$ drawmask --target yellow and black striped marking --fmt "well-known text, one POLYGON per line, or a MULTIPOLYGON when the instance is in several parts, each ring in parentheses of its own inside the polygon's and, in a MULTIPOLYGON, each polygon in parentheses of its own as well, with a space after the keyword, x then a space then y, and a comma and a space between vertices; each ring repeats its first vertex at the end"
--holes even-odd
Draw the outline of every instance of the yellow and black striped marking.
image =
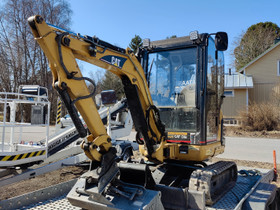
POLYGON ((0 161, 14 161, 18 160, 25 159, 33 157, 35 157, 39 156, 44 155, 46 154, 46 150, 40 150, 42 151, 37 151, 33 152, 20 154, 16 155, 12 155, 0 156, 0 161))
POLYGON ((57 113, 56 124, 60 124, 61 115, 62 103, 60 99, 58 100, 57 109, 57 113))

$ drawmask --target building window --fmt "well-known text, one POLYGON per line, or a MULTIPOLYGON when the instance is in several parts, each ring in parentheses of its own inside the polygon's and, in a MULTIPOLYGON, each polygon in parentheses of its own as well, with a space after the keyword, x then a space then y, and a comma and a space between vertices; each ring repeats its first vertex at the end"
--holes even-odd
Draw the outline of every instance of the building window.
POLYGON ((277 60, 277 76, 280 76, 280 60, 277 60))
POLYGON ((225 90, 224 92, 224 96, 229 97, 234 97, 234 90, 225 90))

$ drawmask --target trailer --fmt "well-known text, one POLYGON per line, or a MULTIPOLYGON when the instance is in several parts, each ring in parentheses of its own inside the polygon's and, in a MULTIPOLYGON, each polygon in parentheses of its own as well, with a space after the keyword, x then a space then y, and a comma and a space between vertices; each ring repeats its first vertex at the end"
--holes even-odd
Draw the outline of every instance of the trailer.
MULTIPOLYGON (((63 129, 60 129, 51 135, 50 134, 49 120, 50 112, 50 103, 48 100, 48 92, 46 88, 36 85, 28 85, 26 86, 20 86, 18 93, 0 92, 0 106, 3 119, 0 123, 0 132, 2 138, 0 144, 0 168, 12 168, 19 167, 26 168, 35 164, 38 164, 65 148, 67 146, 79 139, 79 135, 74 125, 70 125, 63 129), (35 134, 35 138, 29 140, 25 138, 23 133, 27 132, 31 133, 40 130, 46 134, 35 134), (27 123, 23 116, 29 114, 30 119, 27 123), (9 113, 9 119, 7 119, 7 113, 9 113), (20 121, 15 117, 19 118, 18 115, 20 115, 20 121)), ((108 107, 102 107, 99 111, 100 117, 107 126, 107 130, 111 135, 113 140, 128 135, 131 131, 133 125, 130 113, 127 109, 127 102, 125 98, 108 107)), ((79 149, 79 153, 83 152, 79 149)))
MULTIPOLYGON (((236 185, 219 200, 216 204, 211 207, 205 206, 205 198, 203 194, 194 196, 186 190, 186 195, 189 201, 193 203, 192 209, 220 210, 223 209, 232 209, 236 210, 243 209, 279 209, 279 191, 275 185, 270 184, 274 177, 274 173, 273 170, 263 169, 255 169, 240 167, 238 167, 239 173, 236 185)), ((70 204, 66 197, 74 191, 73 187, 77 181, 77 179, 69 181, 52 186, 16 197, 1 201, 0 202, 0 209, 80 209, 70 204)), ((118 201, 114 201, 119 204, 122 203, 123 206, 109 206, 103 205, 104 208, 113 209, 157 209, 158 203, 162 196, 154 191, 143 188, 141 193, 128 203, 124 203, 120 202, 123 196, 115 197, 118 201)))
POLYGON ((11 167, 20 166, 24 167, 29 166, 30 163, 39 163, 46 159, 48 152, 49 130, 50 103, 48 100, 48 92, 46 88, 35 85, 29 86, 20 86, 18 93, 0 92, 0 106, 2 115, 2 119, 0 123, 1 140, 0 145, 0 167, 11 167), (24 139, 22 134, 25 129, 36 131, 39 128, 43 128, 45 135, 45 144, 43 145, 28 139, 24 139), (30 118, 27 123, 23 117, 29 115, 30 118))

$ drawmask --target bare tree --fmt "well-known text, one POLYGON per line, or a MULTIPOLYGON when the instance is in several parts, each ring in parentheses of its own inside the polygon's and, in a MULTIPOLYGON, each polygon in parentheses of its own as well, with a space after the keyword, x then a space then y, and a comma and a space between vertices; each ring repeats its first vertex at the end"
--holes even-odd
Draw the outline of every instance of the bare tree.
MULTIPOLYGON (((0 91, 17 91, 18 85, 29 84, 36 84, 48 87, 51 96, 56 95, 51 93, 52 89, 51 84, 51 75, 48 66, 48 61, 38 45, 35 41, 27 22, 27 19, 31 16, 39 14, 49 23, 64 28, 69 29, 72 11, 68 2, 64 0, 8 0, 4 5, 0 12, 0 66, 1 70, 0 79, 0 91)), ((56 103, 56 100, 51 98, 50 100, 56 103)))

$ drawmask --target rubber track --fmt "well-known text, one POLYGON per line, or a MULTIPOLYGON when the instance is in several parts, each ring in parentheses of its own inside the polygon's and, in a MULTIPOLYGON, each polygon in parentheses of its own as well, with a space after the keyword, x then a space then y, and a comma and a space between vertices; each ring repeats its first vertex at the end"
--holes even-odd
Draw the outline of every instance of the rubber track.
POLYGON ((219 161, 204 168, 195 170, 191 175, 189 185, 189 189, 198 191, 205 192, 205 200, 207 205, 211 206, 228 191, 235 185, 237 178, 237 167, 235 163, 230 161, 219 161))

